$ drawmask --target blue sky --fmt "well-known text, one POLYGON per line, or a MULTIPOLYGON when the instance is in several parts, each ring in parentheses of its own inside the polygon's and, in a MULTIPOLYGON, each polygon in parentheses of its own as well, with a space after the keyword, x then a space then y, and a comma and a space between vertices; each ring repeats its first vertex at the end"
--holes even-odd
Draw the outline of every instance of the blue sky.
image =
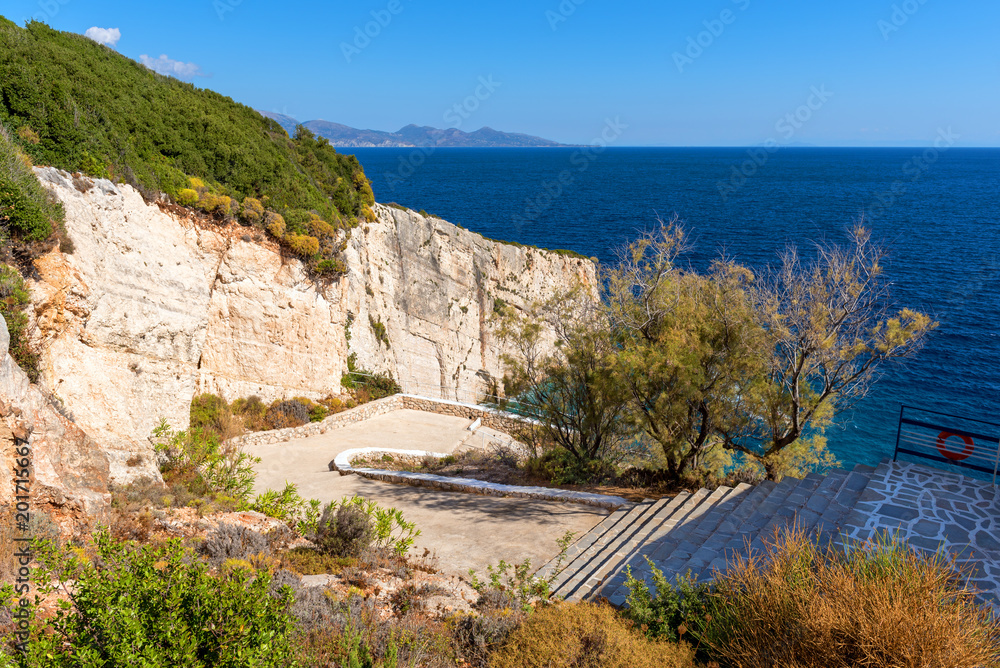
POLYGON ((257 108, 285 113, 302 121, 320 118, 362 128, 395 130, 409 123, 474 130, 482 126, 537 135, 569 143, 592 143, 612 119, 625 127, 616 141, 621 145, 737 146, 766 143, 853 146, 928 144, 949 127, 961 146, 1000 146, 1000 40, 996 40, 1000 4, 978 0, 840 0, 833 2, 790 0, 701 0, 685 2, 582 0, 382 0, 276 3, 248 0, 103 1, 71 0, 5 0, 0 12, 18 23, 33 17, 62 30, 82 33, 95 26, 112 32, 96 34, 111 41, 120 32, 115 48, 129 58, 141 59, 257 108))

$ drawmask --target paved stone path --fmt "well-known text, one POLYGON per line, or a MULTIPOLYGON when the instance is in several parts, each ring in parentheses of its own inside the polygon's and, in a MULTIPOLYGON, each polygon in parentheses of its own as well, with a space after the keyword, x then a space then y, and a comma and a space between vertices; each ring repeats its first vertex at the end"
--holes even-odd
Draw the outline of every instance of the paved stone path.
POLYGON ((800 480, 788 478, 779 483, 765 482, 757 486, 721 487, 711 492, 704 489, 655 502, 649 501, 617 510, 572 546, 560 573, 553 559, 537 573, 544 578, 556 574, 554 593, 571 601, 607 597, 612 604, 624 605, 628 592, 625 587, 626 567, 631 567, 634 576, 652 583, 647 557, 670 579, 689 572, 700 579, 710 579, 736 552, 760 554, 777 528, 795 526, 822 542, 842 543, 843 539, 867 540, 877 532, 897 533, 916 549, 931 552, 941 549, 957 556, 959 565, 972 571, 972 581, 982 592, 982 599, 1000 608, 1000 492, 991 485, 951 473, 910 464, 885 461, 876 468, 858 465, 852 471, 834 470, 824 476, 811 474, 800 480))
POLYGON ((983 591, 983 597, 1000 610, 1000 489, 990 484, 953 473, 929 468, 909 463, 898 462, 879 466, 880 475, 873 479, 843 527, 847 539, 868 540, 878 532, 898 535, 916 549, 932 554, 941 549, 954 556, 962 569, 968 569, 973 583, 983 591))

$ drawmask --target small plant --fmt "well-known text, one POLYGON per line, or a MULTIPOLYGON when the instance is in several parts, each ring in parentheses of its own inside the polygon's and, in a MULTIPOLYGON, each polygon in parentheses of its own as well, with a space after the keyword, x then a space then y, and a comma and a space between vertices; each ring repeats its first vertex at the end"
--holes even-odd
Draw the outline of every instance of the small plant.
POLYGON ((361 509, 352 505, 341 505, 329 504, 324 510, 318 523, 314 541, 323 554, 338 557, 357 557, 371 545, 373 532, 370 517, 361 509))
POLYGON ((163 473, 172 472, 174 476, 200 479, 210 491, 235 498, 245 503, 251 494, 255 477, 253 467, 259 460, 229 443, 222 445, 217 434, 195 429, 188 432, 177 432, 172 430, 164 419, 152 433, 158 442, 157 450, 165 454, 167 461, 162 467, 163 473))
POLYGON ((676 578, 676 586, 672 585, 648 557, 644 556, 650 568, 656 592, 653 596, 645 582, 634 577, 630 565, 626 570, 626 586, 630 593, 623 615, 634 622, 647 633, 649 637, 675 642, 687 636, 701 639, 707 623, 711 621, 710 590, 707 585, 698 583, 689 576, 676 578))
POLYGON ((531 563, 528 558, 519 564, 509 564, 501 559, 496 566, 487 565, 488 579, 484 581, 479 579, 475 570, 470 569, 470 586, 482 596, 490 595, 490 592, 499 592, 505 594, 518 604, 522 610, 527 611, 532 608, 532 601, 536 599, 546 600, 550 594, 550 583, 544 579, 533 577, 531 573, 531 563))
MULTIPOLYGON (((332 502, 325 507, 316 532, 336 530, 342 508, 350 508, 347 521, 351 522, 351 534, 359 534, 355 526, 361 523, 361 517, 363 516, 371 533, 368 537, 370 546, 377 551, 385 551, 402 557, 409 551, 420 532, 413 523, 406 522, 402 514, 398 509, 381 507, 375 502, 358 496, 344 498, 339 502, 332 502)), ((336 547, 342 539, 334 537, 331 544, 336 547)), ((328 553, 335 554, 333 550, 324 550, 328 553)))
POLYGON ((208 557, 213 564, 218 565, 229 560, 249 560, 255 557, 264 557, 269 556, 271 552, 270 543, 265 536, 244 526, 231 524, 221 524, 218 528, 209 533, 199 548, 200 552, 208 557))
POLYGON ((369 317, 369 323, 377 341, 384 344, 387 349, 391 347, 389 339, 385 325, 379 320, 374 319, 370 314, 369 317))
POLYGON ((297 400, 285 400, 272 405, 268 410, 266 414, 266 419, 271 425, 273 429, 278 429, 301 426, 310 423, 309 407, 297 400))

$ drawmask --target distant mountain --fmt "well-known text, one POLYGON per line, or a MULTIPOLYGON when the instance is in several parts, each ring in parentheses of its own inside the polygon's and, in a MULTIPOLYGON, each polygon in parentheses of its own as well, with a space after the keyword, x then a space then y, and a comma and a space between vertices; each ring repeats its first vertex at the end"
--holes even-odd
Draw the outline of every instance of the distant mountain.
MULTIPOLYGON (((503 132, 487 127, 471 132, 465 132, 454 128, 440 129, 427 126, 408 125, 395 132, 356 129, 345 125, 321 120, 315 120, 301 123, 316 135, 327 138, 333 146, 340 147, 555 147, 564 145, 556 142, 524 134, 503 132)), ((281 114, 261 111, 262 115, 275 120, 293 136, 298 123, 295 119, 281 114)))

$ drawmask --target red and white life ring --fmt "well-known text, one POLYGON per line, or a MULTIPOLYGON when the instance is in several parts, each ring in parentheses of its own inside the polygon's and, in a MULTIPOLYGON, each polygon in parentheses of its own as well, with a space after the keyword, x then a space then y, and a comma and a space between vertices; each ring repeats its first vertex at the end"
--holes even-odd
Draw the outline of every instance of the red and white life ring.
POLYGON ((968 436, 962 436, 948 432, 941 432, 938 436, 936 444, 937 449, 943 456, 952 461, 958 462, 966 459, 973 454, 975 447, 974 440, 968 436), (958 436, 964 441, 965 446, 961 453, 949 450, 946 445, 947 438, 958 436))

